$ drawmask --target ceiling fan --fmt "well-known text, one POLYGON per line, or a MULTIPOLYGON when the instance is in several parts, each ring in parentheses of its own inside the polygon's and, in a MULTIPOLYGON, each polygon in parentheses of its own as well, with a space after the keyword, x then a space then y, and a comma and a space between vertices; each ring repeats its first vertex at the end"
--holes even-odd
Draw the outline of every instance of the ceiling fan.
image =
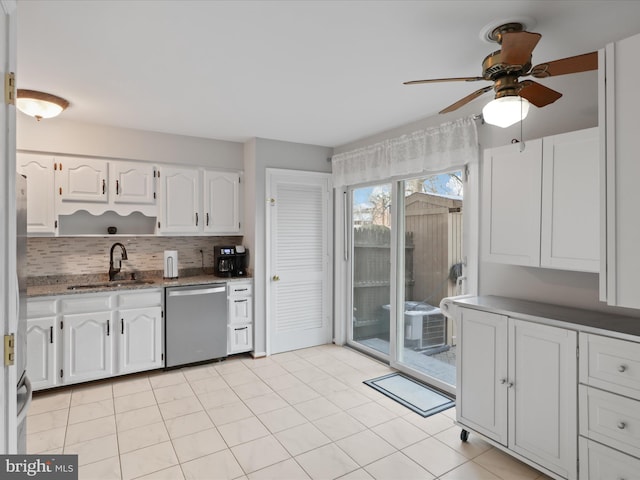
MULTIPOLYGON (((445 78, 418 80, 404 82, 405 85, 459 81, 472 82, 484 80, 493 82, 492 85, 482 87, 440 111, 439 113, 452 112, 492 89, 496 92, 494 102, 516 101, 519 113, 525 103, 528 110, 528 102, 538 107, 543 107, 558 100, 562 94, 537 82, 530 80, 519 80, 523 77, 544 78, 548 77, 594 70, 598 69, 598 53, 594 52, 561 59, 532 66, 532 53, 542 34, 525 31, 525 26, 519 22, 509 22, 496 27, 487 34, 487 39, 495 42, 501 45, 501 49, 490 54, 482 61, 482 76, 445 78)), ((524 118, 526 115, 523 111, 521 116, 507 125, 498 126, 508 126, 524 118)), ((487 113, 483 110, 486 122, 487 113)))

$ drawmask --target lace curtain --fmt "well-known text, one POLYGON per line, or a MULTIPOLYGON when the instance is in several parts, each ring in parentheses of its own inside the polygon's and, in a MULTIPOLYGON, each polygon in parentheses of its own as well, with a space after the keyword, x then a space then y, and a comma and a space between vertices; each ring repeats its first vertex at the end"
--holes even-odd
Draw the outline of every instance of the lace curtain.
POLYGON ((333 187, 339 187, 380 180, 387 180, 394 177, 441 171, 461 167, 468 163, 478 162, 478 144, 476 123, 471 116, 459 120, 380 142, 372 145, 332 156, 333 187))

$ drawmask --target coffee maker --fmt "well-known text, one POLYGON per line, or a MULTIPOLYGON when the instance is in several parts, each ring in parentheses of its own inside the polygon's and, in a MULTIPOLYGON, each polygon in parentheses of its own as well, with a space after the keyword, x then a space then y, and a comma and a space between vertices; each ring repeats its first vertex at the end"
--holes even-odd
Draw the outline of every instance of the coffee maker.
POLYGON ((214 246, 214 274, 219 277, 240 277, 247 276, 247 268, 248 250, 243 246, 214 246))

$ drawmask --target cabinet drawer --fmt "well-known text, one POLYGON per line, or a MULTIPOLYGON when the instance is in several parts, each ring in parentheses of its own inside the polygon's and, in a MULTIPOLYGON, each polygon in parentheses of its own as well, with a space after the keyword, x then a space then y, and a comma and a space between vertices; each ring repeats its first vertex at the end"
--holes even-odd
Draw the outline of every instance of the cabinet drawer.
POLYGON ((27 302, 27 318, 30 319, 35 318, 52 316, 57 313, 56 304, 56 300, 50 299, 43 300, 39 300, 29 299, 27 302))
POLYGON ((580 455, 580 480, 635 479, 640 471, 640 459, 632 457, 587 439, 581 437, 579 441, 580 455))
POLYGON ((122 293, 118 294, 118 306, 120 309, 141 308, 141 307, 158 306, 162 305, 162 291, 158 289, 153 289, 145 290, 147 289, 141 291, 122 293))
POLYGON ((640 344, 638 343, 590 334, 580 334, 580 382, 592 386, 635 398, 640 400, 640 344))
POLYGON ((634 456, 640 457, 640 401, 631 399, 582 385, 579 385, 580 403, 580 434, 589 438, 605 444, 634 456))
POLYGON ((244 296, 252 296, 252 283, 240 283, 228 282, 228 290, 227 294, 231 297, 244 296))
POLYGON ((252 329, 252 325, 237 325, 235 326, 228 326, 228 353, 230 354, 249 351, 253 349, 253 344, 252 340, 253 336, 252 329))
POLYGON ((105 311, 111 310, 113 296, 108 294, 100 295, 68 295, 60 300, 60 310, 65 314, 83 313, 105 311))

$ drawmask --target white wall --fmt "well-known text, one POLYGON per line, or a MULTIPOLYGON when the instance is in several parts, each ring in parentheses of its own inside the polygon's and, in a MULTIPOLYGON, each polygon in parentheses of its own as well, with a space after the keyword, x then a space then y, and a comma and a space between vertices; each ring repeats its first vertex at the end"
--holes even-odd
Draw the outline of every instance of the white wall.
POLYGON ((234 142, 177 135, 81 123, 64 120, 64 116, 38 122, 33 118, 18 112, 17 119, 17 150, 137 160, 164 163, 189 164, 239 170, 243 168, 243 144, 234 142))
POLYGON ((265 240, 266 188, 266 168, 277 168, 331 173, 331 163, 327 160, 333 153, 332 148, 256 138, 245 143, 245 191, 248 192, 245 198, 247 202, 245 208, 245 244, 250 248, 251 266, 254 272, 254 306, 255 313, 254 324, 255 354, 259 356, 266 353, 266 280, 267 282, 265 240), (254 229, 250 237, 250 229, 254 229))
MULTIPOLYGON (((608 307, 599 301, 598 274, 502 265, 482 262, 479 266, 479 293, 507 296, 589 309, 621 313, 640 317, 640 311, 608 307)), ((522 124, 522 136, 525 140, 597 126, 598 122, 597 83, 597 72, 587 72, 538 81, 564 94, 562 98, 552 104, 540 109, 532 107, 528 117, 522 124)), ((488 94, 453 113, 429 117, 352 143, 334 148, 336 153, 343 152, 449 121, 457 118, 480 113, 482 108, 491 98, 488 94)), ((521 137, 520 124, 503 129, 478 122, 478 132, 481 149, 503 145, 521 137)))

